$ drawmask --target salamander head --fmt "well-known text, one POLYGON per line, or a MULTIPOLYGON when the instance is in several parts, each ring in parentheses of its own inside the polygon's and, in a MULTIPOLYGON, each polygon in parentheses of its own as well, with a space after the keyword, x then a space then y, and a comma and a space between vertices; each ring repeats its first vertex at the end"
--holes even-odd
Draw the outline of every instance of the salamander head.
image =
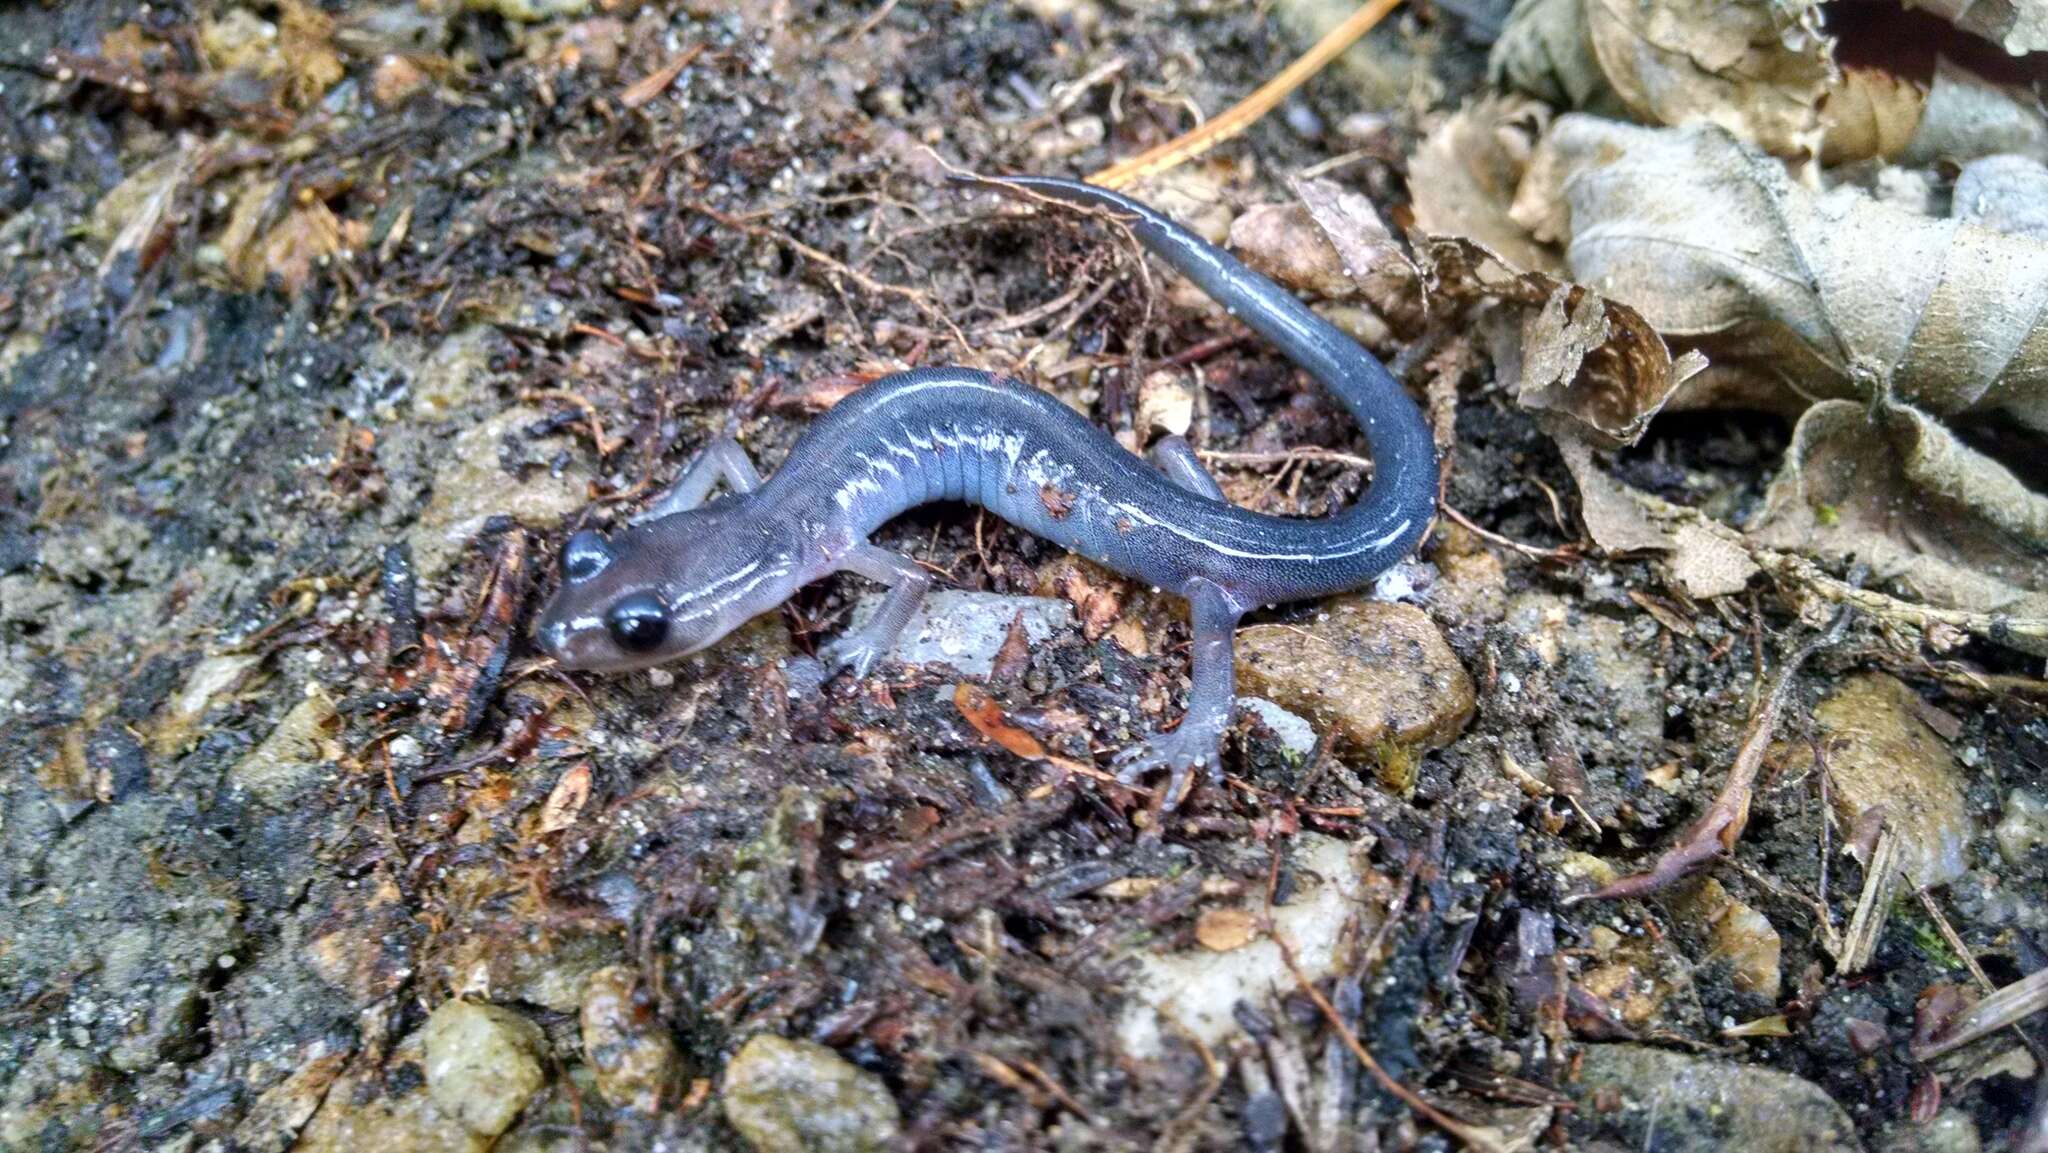
POLYGON ((717 642, 749 619, 783 602, 802 581, 795 574, 795 557, 759 515, 747 515, 741 501, 723 501, 716 505, 631 526, 609 539, 587 530, 571 535, 561 554, 562 585, 542 614, 534 632, 539 646, 565 668, 616 671, 649 667, 695 653, 717 642))

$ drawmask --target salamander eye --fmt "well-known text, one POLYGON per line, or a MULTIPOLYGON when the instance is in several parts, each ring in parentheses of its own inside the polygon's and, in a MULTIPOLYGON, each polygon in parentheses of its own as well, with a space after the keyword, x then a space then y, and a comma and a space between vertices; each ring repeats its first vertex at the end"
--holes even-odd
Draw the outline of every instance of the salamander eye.
POLYGON ((667 610, 659 598, 652 593, 644 592, 631 595, 614 604, 607 614, 606 625, 610 636, 621 649, 632 652, 648 652, 660 645, 668 632, 667 610))
POLYGON ((598 574, 611 562, 611 551, 606 541, 595 531, 583 530, 573 534, 564 545, 560 562, 564 577, 571 582, 585 581, 598 574))

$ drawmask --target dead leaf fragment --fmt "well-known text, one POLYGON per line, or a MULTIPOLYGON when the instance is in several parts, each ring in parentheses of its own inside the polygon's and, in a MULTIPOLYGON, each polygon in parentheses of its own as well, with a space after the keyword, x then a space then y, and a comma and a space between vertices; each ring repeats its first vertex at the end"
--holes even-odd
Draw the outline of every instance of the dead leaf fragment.
POLYGON ((1419 271, 1396 241, 1369 199, 1329 180, 1295 179, 1290 183, 1316 227, 1339 258, 1342 275, 1396 332, 1416 332, 1423 322, 1426 304, 1419 271))
POLYGON ((1891 395, 1937 416, 1963 412, 2006 412, 2036 430, 2048 424, 2048 243, 1908 212, 1846 185, 1818 195, 1794 183, 1781 165, 1711 126, 1649 130, 1571 114, 1559 119, 1543 142, 1520 195, 1540 203, 1562 199, 1570 205, 1567 261, 1575 277, 1627 302, 1664 336, 1693 342, 1713 359, 1698 387, 1713 391, 1809 398, 1866 394, 1888 381, 1891 395))
POLYGON ((1201 945, 1213 952, 1228 952, 1245 946, 1255 938, 1257 931, 1256 919, 1250 911, 1240 908, 1206 909, 1197 917, 1194 934, 1201 945))
POLYGON ((1828 167, 1867 159, 1895 159, 1902 155, 1918 130, 1927 96, 1923 88, 1910 80, 1878 69, 1846 67, 1827 95, 1823 104, 1825 127, 1821 158, 1828 167))
POLYGON ((983 688, 963 682, 955 689, 954 702, 961 714, 977 732, 1018 757, 1034 760, 1045 758, 1046 750, 1036 737, 1011 723, 1000 706, 983 688))
POLYGON ((1526 407, 1563 417, 1609 448, 1634 442, 1678 387, 1706 366, 1698 354, 1673 359, 1663 340, 1637 310, 1583 287, 1539 272, 1524 272, 1473 241, 1452 237, 1430 237, 1422 246, 1421 255, 1435 294, 1461 304, 1497 303, 1483 318, 1500 382, 1526 407))
POLYGON ((1765 512, 1751 534, 1760 543, 1817 557, 1862 561, 1878 580, 1897 583, 1930 605, 2025 618, 2048 618, 2048 499, 2027 489, 2008 469, 1963 443, 1928 415, 1904 406, 1886 406, 1874 418, 1868 406, 1848 401, 1828 401, 1811 407, 1796 427, 1784 467, 1766 495, 1765 512))
POLYGON ((1334 247, 1318 229, 1305 206, 1298 204, 1254 204, 1230 224, 1229 247, 1249 265, 1292 290, 1328 299, 1345 299, 1356 292, 1334 247))
POLYGON ((543 806, 539 823, 539 831, 543 834, 558 832, 573 825, 588 800, 591 788, 592 772, 589 762, 580 762, 563 773, 551 791, 543 806))
POLYGON ((1409 180, 1416 231, 1427 235, 1466 237, 1501 257, 1505 263, 1533 272, 1561 274, 1564 266, 1560 255, 1509 213, 1534 148, 1553 116, 1549 106, 1522 95, 1489 96, 1466 105, 1431 131, 1409 157, 1409 180))
POLYGON ((1617 0, 1544 0, 1517 5, 1495 46, 1489 68, 1494 81, 1570 107, 1612 114, 1618 109, 1642 123, 1664 125, 1712 122, 1778 156, 1805 157, 1817 153, 1823 129, 1819 106, 1835 79, 1831 40, 1822 33, 1818 5, 1797 0, 1659 0, 1654 4, 1617 0))

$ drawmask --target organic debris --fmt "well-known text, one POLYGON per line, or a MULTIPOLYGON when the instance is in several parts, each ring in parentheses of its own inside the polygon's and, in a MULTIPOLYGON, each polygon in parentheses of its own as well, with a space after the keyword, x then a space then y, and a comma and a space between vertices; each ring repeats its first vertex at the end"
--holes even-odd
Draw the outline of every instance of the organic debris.
POLYGON ((1572 0, 1477 4, 840 0, 794 5, 509 0, 154 4, 15 5, 0 101, 0 745, 18 771, 0 777, 0 1147, 74 1151, 1001 1147, 1019 1149, 2024 1148, 2046 1131, 2039 1030, 2048 633, 2039 452, 2048 128, 2036 82, 2037 6, 1572 0), (1184 716, 1190 635, 1184 604, 971 508, 919 507, 873 534, 935 579, 910 633, 867 677, 827 677, 815 653, 875 610, 868 581, 829 577, 705 651, 649 670, 565 674, 529 637, 571 532, 621 532, 715 436, 737 437, 765 473, 797 463, 803 431, 870 381, 916 366, 966 364, 1039 387, 1136 453, 1179 436, 1237 505, 1277 517, 1329 516, 1365 495, 1376 467, 1358 419, 1251 329, 1137 252, 1113 216, 994 201, 948 174, 1097 171, 1259 266, 1375 354, 1426 410, 1440 451, 1441 516, 1421 549, 1351 595, 1255 608, 1238 633, 1240 707, 1219 770, 1177 803, 1116 779, 1114 757, 1184 716))

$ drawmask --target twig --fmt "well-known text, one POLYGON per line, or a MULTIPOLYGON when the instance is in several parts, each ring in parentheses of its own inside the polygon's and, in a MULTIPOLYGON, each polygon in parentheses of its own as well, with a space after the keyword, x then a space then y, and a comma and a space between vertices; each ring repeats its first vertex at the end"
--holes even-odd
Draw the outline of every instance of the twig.
POLYGON ((1859 973, 1871 960, 1884 924, 1888 919, 1898 878, 1898 838, 1889 827, 1881 826, 1866 867, 1864 885, 1844 936, 1843 953, 1838 959, 1838 969, 1844 976, 1859 973))
MULTIPOLYGON (((1980 964, 1974 952, 1966 944, 1945 915, 1929 889, 1924 887, 1916 889, 1916 895, 1950 949, 1955 952, 1981 990, 1995 997, 2001 992, 1980 964)), ((2019 1027, 2016 1017, 2010 1027, 2019 1040, 2032 1051, 2038 1063, 2044 1061, 2044 1054, 2028 1033, 2019 1027)), ((2037 990, 2042 996, 2029 1013, 2048 1006, 2048 984, 2037 990)), ((2025 980, 2007 989, 2007 991, 2027 985, 2025 980)), ((2033 976, 2037 978, 2042 975, 2038 972, 2033 976)), ((1981 1004, 1977 1012, 1983 1012, 1981 1004)))
POLYGON ((1733 851, 1746 825, 1753 786, 1800 669, 1813 654, 1839 640, 1853 612, 1845 605, 1822 634, 1803 645, 1788 659, 1773 686, 1753 712, 1724 787, 1705 813, 1688 828, 1675 845, 1663 852, 1649 870, 1618 879, 1593 892, 1567 897, 1563 903, 1568 906, 1584 901, 1638 897, 1657 892, 1697 872, 1716 859, 1733 851))
POLYGON ((1089 176, 1089 182, 1116 190, 1136 180, 1172 169, 1246 130, 1370 30, 1398 5, 1401 0, 1370 0, 1274 77, 1243 100, 1194 129, 1141 154, 1089 176))
POLYGON ((1470 1146, 1493 1153, 1506 1153, 1507 1146, 1501 1134, 1489 1127, 1473 1125, 1456 1119, 1438 1109, 1387 1073, 1344 1022, 1331 1003, 1301 969, 1291 944, 1276 933, 1273 939, 1300 988, 1311 1000, 1357 1059, 1382 1087, 1432 1123, 1470 1146))
POLYGON ((1912 1056, 1921 1061, 1929 1060, 2009 1025, 2017 1028, 2018 1022, 2033 1014, 2048 1010, 2048 969, 2042 969, 1996 991, 1951 1023, 1941 1036, 1923 1046, 1914 1047, 1912 1056))
POLYGON ((690 63, 705 50, 706 44, 700 41, 684 49, 647 76, 628 87, 619 96, 619 103, 627 109, 634 109, 654 99, 667 89, 690 63))
POLYGON ((701 202, 693 202, 684 207, 718 223, 753 236, 770 239, 788 245, 806 258, 847 279, 870 294, 892 296, 906 300, 929 320, 944 327, 965 354, 971 350, 965 335, 944 311, 933 303, 927 294, 912 288, 876 280, 822 251, 777 228, 754 223, 746 219, 726 213, 701 202))
POLYGON ((1470 532, 1491 543, 1537 559, 1563 563, 1575 563, 1582 559, 1581 553, 1573 546, 1549 549, 1528 545, 1494 533, 1481 527, 1446 502, 1439 501, 1439 507, 1446 517, 1470 532))

